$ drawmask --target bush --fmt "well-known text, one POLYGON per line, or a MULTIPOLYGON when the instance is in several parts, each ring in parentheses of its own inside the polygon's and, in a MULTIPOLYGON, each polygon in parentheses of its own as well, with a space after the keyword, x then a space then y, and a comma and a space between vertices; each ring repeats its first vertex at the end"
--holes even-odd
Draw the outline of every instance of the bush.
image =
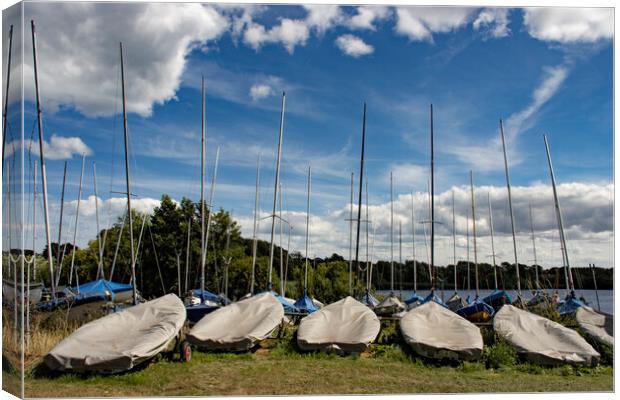
POLYGON ((483 359, 487 368, 497 369, 503 367, 510 367, 515 365, 518 360, 516 352, 512 346, 504 340, 496 338, 495 344, 484 348, 483 355, 483 359))

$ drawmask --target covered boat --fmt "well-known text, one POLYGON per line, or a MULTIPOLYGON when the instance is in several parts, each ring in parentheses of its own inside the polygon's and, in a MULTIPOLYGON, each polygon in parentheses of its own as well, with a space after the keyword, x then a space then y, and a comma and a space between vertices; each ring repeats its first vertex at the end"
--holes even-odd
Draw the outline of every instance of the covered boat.
POLYGON ((44 358, 45 364, 53 370, 79 372, 115 373, 126 371, 151 358, 168 347, 179 333, 186 318, 185 308, 181 300, 174 294, 169 294, 157 299, 137 305, 90 322, 81 327, 54 347, 44 358))
POLYGON ((436 359, 461 360, 474 360, 480 358, 483 348, 483 341, 480 329, 470 322, 441 305, 432 300, 407 312, 400 320, 400 329, 406 343, 417 353, 425 357, 436 359))
POLYGON ((367 306, 349 296, 341 300, 331 304, 305 317, 301 320, 297 334, 297 343, 302 350, 334 350, 349 353, 357 353, 365 351, 368 346, 378 336, 380 329, 380 320, 367 306))
POLYGON ((239 301, 218 309, 205 316, 194 325, 187 336, 187 341, 197 347, 209 350, 244 351, 251 349, 257 342, 266 338, 279 326, 284 317, 284 310, 281 303, 269 291, 239 301))
POLYGON ((358 300, 367 306, 373 308, 379 304, 379 301, 371 294, 369 290, 367 290, 358 300))
POLYGON ((588 366, 597 364, 601 355, 575 331, 550 320, 511 305, 506 305, 499 310, 494 317, 493 324, 495 332, 514 346, 517 352, 530 362, 547 365, 571 364, 588 366))
POLYGON ((574 291, 571 292, 564 301, 563 301, 557 306, 557 310, 560 315, 565 315, 574 314, 578 309, 584 305, 582 301, 576 298, 574 291))
POLYGON ((374 307, 374 311, 377 315, 382 316, 390 316, 398 313, 404 311, 406 307, 401 300, 392 293, 377 305, 374 307))
POLYGON ((588 306, 581 306, 576 312, 575 316, 580 328, 584 334, 596 342, 604 344, 613 348, 614 347, 613 326, 613 315, 601 312, 598 312, 588 306))
POLYGON ((222 306, 223 302, 221 297, 207 290, 201 291, 199 288, 191 290, 185 300, 186 305, 187 319, 192 323, 196 323, 206 315, 212 312, 222 306))
POLYGON ((459 295, 455 292, 446 302, 446 305, 451 311, 456 312, 460 309, 466 306, 467 306, 467 302, 459 295))
MULTIPOLYGON (((13 304, 15 299, 15 294, 17 294, 18 302, 21 297, 21 290, 22 286, 19 282, 16 287, 13 281, 7 279, 3 279, 2 294, 2 299, 3 303, 9 304, 13 304)), ((30 283, 30 286, 25 285, 27 289, 24 294, 25 296, 29 294, 29 300, 30 304, 36 304, 41 300, 44 288, 42 283, 30 283)))
POLYGON ((273 291, 269 292, 278 300, 283 308, 285 314, 290 314, 299 313, 299 309, 294 305, 295 300, 289 299, 273 291))
POLYGON ((315 304, 313 300, 308 295, 304 293, 304 295, 297 300, 294 304, 295 309, 296 308, 302 313, 310 314, 318 310, 320 308, 315 305, 315 304))
POLYGON ((477 323, 481 323, 488 322, 492 317, 494 313, 494 309, 489 305, 480 299, 476 298, 476 299, 464 307, 457 310, 457 314, 463 317, 472 322, 477 323))
POLYGON ((424 298, 420 296, 414 291, 414 292, 409 298, 405 300, 405 304, 409 310, 416 307, 420 305, 424 302, 424 298))
POLYGON ((490 294, 482 299, 482 301, 492 307, 496 311, 500 309, 503 305, 512 303, 512 299, 510 295, 504 290, 498 290, 496 289, 490 294))

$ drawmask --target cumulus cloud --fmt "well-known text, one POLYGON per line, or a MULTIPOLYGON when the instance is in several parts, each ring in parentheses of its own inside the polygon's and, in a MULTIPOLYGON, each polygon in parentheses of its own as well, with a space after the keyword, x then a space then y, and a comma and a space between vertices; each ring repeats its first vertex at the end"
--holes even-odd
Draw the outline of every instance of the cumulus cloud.
POLYGON ((321 35, 327 30, 342 22, 342 13, 340 7, 335 5, 303 5, 307 12, 306 23, 312 28, 316 29, 317 33, 321 35))
POLYGON ((265 84, 254 84, 250 89, 250 96, 254 102, 255 101, 260 100, 260 99, 265 98, 273 94, 273 91, 271 87, 265 84))
MULTIPOLYGON (((173 98, 179 86, 188 53, 198 47, 202 48, 222 35, 229 27, 228 19, 211 6, 194 3, 177 3, 173 4, 157 3, 60 3, 53 6, 42 3, 31 3, 26 6, 26 13, 36 22, 40 85, 43 107, 48 111, 54 111, 60 107, 73 108, 87 116, 104 116, 118 112, 119 74, 119 42, 123 40, 127 102, 128 110, 144 116, 151 115, 153 104, 161 104, 173 98)), ((27 99, 34 99, 32 56, 31 42, 25 39, 24 82, 27 99)))
POLYGON ((360 38, 350 34, 346 34, 338 37, 335 42, 336 46, 344 53, 355 58, 358 58, 362 56, 372 54, 374 51, 374 47, 366 43, 360 38))
POLYGON ((408 37, 411 41, 425 41, 432 42, 433 38, 433 33, 447 33, 458 29, 469 23, 475 9, 471 8, 455 7, 396 7, 396 13, 397 21, 395 29, 398 34, 408 37))
POLYGON ((374 31, 376 28, 375 23, 382 20, 386 19, 390 16, 391 12, 389 8, 384 6, 363 5, 356 8, 356 14, 350 17, 346 23, 347 26, 352 29, 365 29, 374 31))
POLYGON ((483 32, 484 37, 497 38, 508 36, 510 33, 510 29, 508 28, 509 20, 508 18, 509 8, 488 8, 481 11, 473 23, 473 27, 475 30, 483 32))
POLYGON ((299 45, 303 46, 309 37, 310 32, 307 24, 302 20, 283 18, 280 22, 280 24, 267 29, 262 25, 252 22, 244 32, 244 42, 249 46, 258 51, 265 43, 281 43, 290 54, 294 52, 295 47, 299 45))
MULTIPOLYGON (((49 142, 44 140, 43 143, 45 159, 54 160, 63 160, 70 159, 75 155, 82 155, 90 156, 94 152, 78 137, 65 137, 52 134, 49 142)), ((39 142, 28 139, 23 142, 23 149, 26 153, 31 152, 34 156, 39 156, 39 142)), ((5 157, 9 157, 15 152, 22 148, 21 141, 14 141, 7 144, 6 148, 5 157)))
POLYGON ((589 43, 607 39, 612 39, 614 34, 614 8, 567 8, 559 7, 547 8, 541 7, 539 8, 526 8, 524 12, 524 18, 523 22, 527 31, 532 37, 544 41, 556 42, 568 44, 573 43, 589 43))

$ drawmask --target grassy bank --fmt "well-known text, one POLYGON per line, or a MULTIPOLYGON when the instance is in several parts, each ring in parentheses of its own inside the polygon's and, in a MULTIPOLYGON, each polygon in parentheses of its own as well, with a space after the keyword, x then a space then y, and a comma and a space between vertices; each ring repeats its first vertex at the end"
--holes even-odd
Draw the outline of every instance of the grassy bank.
MULTIPOLYGON (((466 363, 455 366, 435 366, 411 359, 397 348, 390 346, 390 350, 358 357, 321 354, 293 355, 279 351, 262 349, 255 352, 242 355, 194 353, 194 359, 185 365, 174 361, 159 360, 137 371, 113 376, 89 376, 63 375, 56 377, 43 377, 29 376, 26 380, 26 397, 69 397, 74 396, 95 397, 118 396, 240 395, 319 394, 424 393, 505 392, 613 391, 613 376, 611 367, 583 369, 570 367, 550 368, 522 365, 489 370, 481 363, 466 363)), ((17 379, 15 375, 3 372, 3 380, 6 384, 17 379)))

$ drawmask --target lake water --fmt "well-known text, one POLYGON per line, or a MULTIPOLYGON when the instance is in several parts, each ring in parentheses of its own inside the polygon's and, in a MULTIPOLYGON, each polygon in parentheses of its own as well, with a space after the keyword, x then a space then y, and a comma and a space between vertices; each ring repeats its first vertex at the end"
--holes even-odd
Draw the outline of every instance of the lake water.
MULTIPOLYGON (((600 303, 600 307, 601 311, 611 314, 614 314, 614 290, 599 290, 598 295, 600 303)), ((589 306, 597 310, 598 308, 595 291, 593 290, 576 290, 576 294, 578 298, 583 296, 586 300, 589 306)), ((468 294, 472 300, 475 296, 475 291, 459 290, 459 295, 463 298, 467 298, 468 294)), ((436 294, 441 298, 446 300, 453 294, 453 290, 445 290, 442 297, 441 291, 437 291, 436 294)), ((409 298, 413 293, 413 291, 407 290, 402 290, 402 298, 405 299, 409 298)), ((493 292, 493 290, 480 290, 480 297, 482 298, 493 292)), ((431 292, 427 290, 418 291, 418 295, 424 297, 431 292)), ((522 291, 524 297, 529 300, 532 296, 528 291, 522 291)), ((388 290, 378 290, 377 293, 383 295, 387 295, 391 292, 388 290)), ((516 297, 516 291, 507 290, 511 296, 516 297)), ((564 290, 559 291, 561 297, 563 298, 565 294, 564 290)), ((400 296, 400 291, 396 290, 395 294, 400 296)), ((551 291, 547 291, 548 293, 552 293, 551 291)))

